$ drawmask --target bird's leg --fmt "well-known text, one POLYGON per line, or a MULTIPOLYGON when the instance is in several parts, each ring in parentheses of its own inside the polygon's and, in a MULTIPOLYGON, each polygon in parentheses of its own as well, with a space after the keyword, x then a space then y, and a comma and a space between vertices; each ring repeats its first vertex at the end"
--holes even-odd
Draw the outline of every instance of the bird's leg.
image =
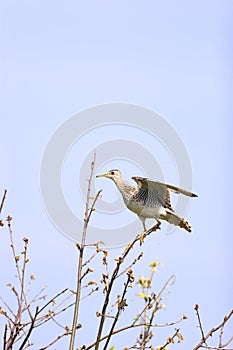
POLYGON ((155 229, 154 230, 156 231, 158 229, 162 229, 160 228, 161 224, 161 221, 159 219, 155 219, 157 220, 157 224, 152 227, 151 230, 155 229))
POLYGON ((139 242, 140 240, 140 244, 141 246, 143 242, 146 235, 147 229, 146 230, 145 219, 147 218, 138 215, 138 216, 142 223, 144 230, 140 236, 139 242))
POLYGON ((152 232, 157 230, 162 228, 160 228, 161 224, 161 221, 157 219, 155 220, 157 220, 157 224, 151 227, 151 228, 146 231, 148 231, 152 232))

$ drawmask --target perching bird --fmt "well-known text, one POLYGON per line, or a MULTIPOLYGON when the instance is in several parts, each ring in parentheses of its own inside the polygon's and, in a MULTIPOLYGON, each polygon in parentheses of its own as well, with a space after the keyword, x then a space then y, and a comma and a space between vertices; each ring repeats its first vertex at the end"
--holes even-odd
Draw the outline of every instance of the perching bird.
POLYGON ((145 222, 146 218, 155 218, 160 223, 159 219, 164 220, 186 230, 186 231, 191 232, 191 225, 183 218, 182 218, 175 213, 171 205, 170 198, 170 191, 180 194, 178 193, 191 197, 197 197, 197 195, 175 186, 153 181, 142 177, 131 177, 137 184, 137 186, 131 186, 123 182, 121 173, 118 169, 114 169, 103 175, 97 175, 98 178, 103 177, 113 180, 119 190, 128 209, 137 214, 143 225, 144 230, 146 231, 146 227, 145 222))

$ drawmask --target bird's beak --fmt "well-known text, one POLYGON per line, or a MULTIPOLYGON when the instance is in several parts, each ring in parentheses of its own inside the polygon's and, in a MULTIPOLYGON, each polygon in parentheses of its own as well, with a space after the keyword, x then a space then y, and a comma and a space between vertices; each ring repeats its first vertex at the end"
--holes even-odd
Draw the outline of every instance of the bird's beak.
POLYGON ((96 178, 100 178, 107 177, 105 178, 109 177, 109 174, 108 173, 105 174, 97 175, 96 178))

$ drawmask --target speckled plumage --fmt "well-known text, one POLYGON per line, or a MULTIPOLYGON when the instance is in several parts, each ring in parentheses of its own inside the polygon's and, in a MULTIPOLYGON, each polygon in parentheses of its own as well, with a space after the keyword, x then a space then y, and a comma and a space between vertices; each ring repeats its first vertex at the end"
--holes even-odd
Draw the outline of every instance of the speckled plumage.
POLYGON ((142 222, 145 232, 146 228, 145 222, 146 218, 154 218, 158 220, 161 219, 185 229, 186 231, 191 232, 191 226, 185 219, 178 216, 172 207, 170 197, 170 191, 192 197, 197 197, 197 195, 182 189, 175 186, 153 181, 142 177, 131 177, 137 184, 137 186, 131 186, 123 182, 122 179, 121 172, 116 169, 112 169, 106 174, 96 176, 99 177, 104 177, 112 179, 118 188, 128 209, 136 213, 142 222))

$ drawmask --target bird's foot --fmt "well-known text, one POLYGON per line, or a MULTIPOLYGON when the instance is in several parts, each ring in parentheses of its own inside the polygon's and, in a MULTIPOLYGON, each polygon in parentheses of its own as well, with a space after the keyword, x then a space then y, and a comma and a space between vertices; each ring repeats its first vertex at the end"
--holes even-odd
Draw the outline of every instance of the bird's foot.
POLYGON ((161 229, 161 221, 157 219, 157 224, 152 227, 148 230, 142 231, 144 232, 140 235, 139 239, 140 245, 141 246, 144 241, 145 237, 152 232, 157 230, 160 229, 161 229))
POLYGON ((144 241, 145 238, 147 234, 147 231, 142 231, 144 232, 140 235, 139 239, 140 245, 141 246, 144 241))

